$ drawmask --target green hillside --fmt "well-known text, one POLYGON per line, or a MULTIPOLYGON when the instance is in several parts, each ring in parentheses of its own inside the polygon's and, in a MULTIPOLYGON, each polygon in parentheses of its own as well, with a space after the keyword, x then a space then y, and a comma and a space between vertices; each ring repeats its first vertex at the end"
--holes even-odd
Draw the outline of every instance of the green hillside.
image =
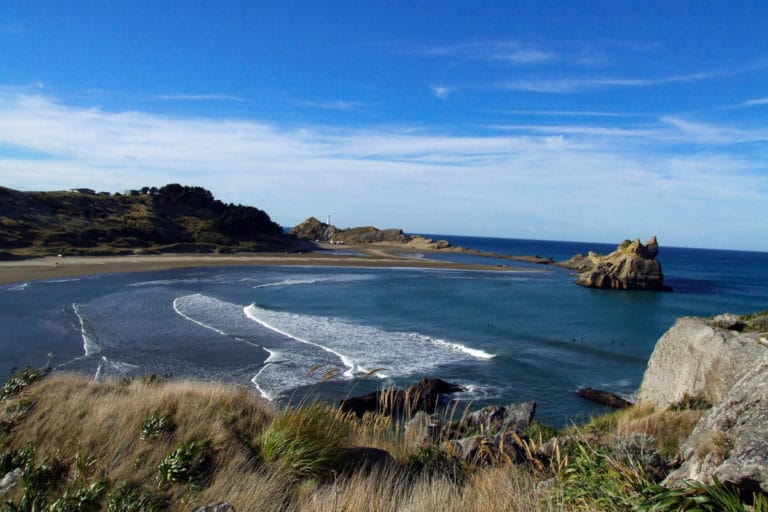
POLYGON ((290 250, 298 244, 296 237, 285 235, 281 227, 270 219, 269 215, 258 208, 224 203, 216 199, 204 188, 170 184, 159 188, 146 188, 131 194, 109 194, 90 191, 26 192, 0 187, 0 249, 5 255, 28 256, 58 254, 121 254, 159 251, 212 252, 290 250))

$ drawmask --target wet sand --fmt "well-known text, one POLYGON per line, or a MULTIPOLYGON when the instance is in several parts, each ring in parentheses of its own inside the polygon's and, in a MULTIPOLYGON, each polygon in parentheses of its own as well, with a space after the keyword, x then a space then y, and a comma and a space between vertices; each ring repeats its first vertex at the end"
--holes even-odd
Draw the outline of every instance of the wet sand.
POLYGON ((402 246, 378 246, 355 246, 327 247, 324 251, 305 253, 254 253, 212 254, 182 253, 157 255, 44 257, 13 261, 0 261, 0 284, 6 284, 98 274, 153 271, 181 268, 216 267, 283 266, 386 267, 453 269, 461 270, 528 271, 532 270, 504 266, 463 264, 428 259, 429 253, 440 251, 419 250, 408 256, 402 246))

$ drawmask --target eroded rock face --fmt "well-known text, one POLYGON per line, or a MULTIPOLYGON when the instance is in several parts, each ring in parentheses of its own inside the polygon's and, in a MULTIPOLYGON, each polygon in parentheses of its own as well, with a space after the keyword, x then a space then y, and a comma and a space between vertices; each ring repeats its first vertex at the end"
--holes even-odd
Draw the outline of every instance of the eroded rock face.
POLYGON ((741 332, 717 327, 717 321, 694 317, 684 317, 679 319, 658 341, 651 356, 637 396, 638 403, 650 403, 661 409, 681 401, 685 396, 705 398, 709 403, 715 404, 723 400, 737 381, 743 377, 745 370, 752 367, 753 363, 768 356, 768 350, 758 342, 758 332, 741 332))
POLYGON ((666 479, 666 485, 674 485, 690 479, 712 485, 714 477, 735 485, 745 492, 768 492, 768 437, 765 430, 768 423, 768 358, 763 358, 761 362, 753 366, 731 389, 725 398, 711 409, 699 422, 680 448, 683 464, 666 479))
POLYGON ((735 485, 745 492, 768 492, 768 438, 764 432, 768 421, 768 349, 761 340, 764 314, 746 316, 722 315, 709 319, 688 317, 679 319, 659 340, 651 357, 638 394, 638 402, 652 404, 658 409, 665 408, 688 397, 703 399, 714 405, 702 418, 680 448, 681 466, 669 475, 664 484, 672 486, 691 480, 712 484, 714 478, 735 485))
POLYGON ((656 259, 659 250, 658 241, 654 237, 644 244, 638 239, 632 241, 626 240, 620 244, 616 250, 609 254, 604 256, 591 252, 587 256, 577 255, 566 261, 557 264, 575 270, 579 272, 576 283, 582 286, 601 289, 630 290, 671 291, 671 288, 665 285, 661 265, 656 259))

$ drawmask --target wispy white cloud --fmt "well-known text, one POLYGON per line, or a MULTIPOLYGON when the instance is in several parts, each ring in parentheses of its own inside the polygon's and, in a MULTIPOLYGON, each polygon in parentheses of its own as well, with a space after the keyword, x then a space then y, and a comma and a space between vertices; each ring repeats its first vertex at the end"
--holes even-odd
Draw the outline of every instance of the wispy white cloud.
POLYGON ((506 110, 500 112, 506 114, 520 116, 535 116, 558 117, 598 117, 617 118, 638 117, 642 114, 619 112, 579 110, 506 110))
POLYGON ((478 41, 448 45, 424 47, 413 50, 411 53, 425 57, 432 57, 453 58, 462 60, 506 62, 512 64, 533 64, 553 61, 558 59, 559 55, 555 52, 539 48, 533 45, 515 41, 478 41))
POLYGON ((235 95, 225 94, 171 94, 167 95, 155 95, 154 99, 173 101, 245 101, 244 99, 235 95))
POLYGON ((434 95, 438 98, 442 100, 447 100, 450 95, 454 90, 453 88, 447 86, 441 85, 434 85, 436 86, 431 86, 431 90, 434 95))
POLYGON ((551 79, 523 79, 499 83, 497 87, 501 89, 543 93, 556 93, 561 94, 590 92, 598 90, 614 88, 648 87, 676 83, 685 83, 703 80, 713 77, 712 73, 701 72, 691 74, 657 78, 592 77, 578 78, 571 77, 551 79))
POLYGON ((759 98, 748 100, 742 103, 741 105, 747 107, 757 106, 768 105, 768 97, 763 97, 765 98, 759 98))
MULTIPOLYGON (((741 153, 738 140, 746 129, 736 126, 707 125, 676 116, 635 124, 595 126, 564 125, 491 127, 479 135, 455 136, 433 128, 392 126, 345 129, 323 126, 283 127, 257 121, 166 116, 145 112, 116 112, 73 106, 39 94, 0 93, 0 173, 3 185, 25 189, 62 189, 80 186, 112 191, 175 182, 205 186, 223 200, 257 205, 286 225, 331 211, 341 225, 369 224, 418 231, 618 241, 633 233, 658 234, 666 244, 723 246, 722 234, 714 228, 727 227, 730 247, 756 248, 755 232, 768 232, 768 219, 757 208, 768 201, 768 152, 741 153), (700 141, 717 141, 701 148, 700 141)), ((768 136, 759 133, 750 139, 761 144, 768 136)))
POLYGON ((332 101, 304 101, 299 104, 307 107, 325 110, 336 110, 340 111, 353 110, 366 106, 366 104, 362 102, 358 102, 341 100, 334 100, 332 101))

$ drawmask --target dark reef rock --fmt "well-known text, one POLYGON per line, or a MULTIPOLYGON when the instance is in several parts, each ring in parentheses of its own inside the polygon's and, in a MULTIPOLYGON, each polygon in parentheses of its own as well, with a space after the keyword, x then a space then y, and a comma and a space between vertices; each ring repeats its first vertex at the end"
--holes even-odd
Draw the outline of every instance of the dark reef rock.
POLYGON ((405 412, 425 411, 431 413, 436 410, 443 395, 463 391, 462 387, 444 381, 440 379, 422 379, 418 384, 402 389, 381 390, 357 397, 349 398, 341 401, 339 405, 343 411, 351 411, 360 416, 367 412, 381 411, 390 414, 401 414, 405 412))
POLYGON ((670 287, 665 285, 661 265, 656 259, 659 250, 658 241, 655 236, 643 245, 639 239, 632 241, 626 240, 620 244, 616 250, 609 254, 604 256, 591 252, 586 256, 579 254, 566 261, 557 263, 557 265, 577 271, 578 275, 576 284, 589 288, 621 290, 673 291, 670 287))
POLYGON ((632 406, 632 402, 629 401, 620 396, 608 391, 594 389, 590 387, 586 387, 578 390, 577 393, 580 397, 615 408, 626 408, 632 406))

